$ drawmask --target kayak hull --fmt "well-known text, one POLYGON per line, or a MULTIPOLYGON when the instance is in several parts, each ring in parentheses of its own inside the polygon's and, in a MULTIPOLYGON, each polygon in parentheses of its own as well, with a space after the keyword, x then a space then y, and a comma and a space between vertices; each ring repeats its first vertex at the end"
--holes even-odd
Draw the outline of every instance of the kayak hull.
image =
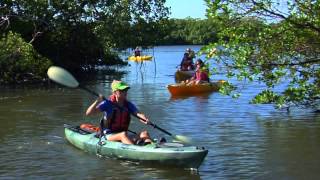
POLYGON ((194 85, 176 84, 172 84, 167 86, 168 89, 172 96, 177 96, 190 95, 194 95, 203 93, 210 92, 218 91, 223 83, 225 81, 219 81, 215 82, 209 83, 194 85))
POLYGON ((185 146, 181 144, 177 144, 180 146, 171 146, 164 143, 163 145, 154 143, 145 146, 131 145, 124 144, 119 142, 115 142, 103 140, 103 145, 98 145, 99 138, 95 137, 95 133, 80 134, 82 130, 77 127, 65 127, 65 135, 67 140, 73 145, 78 148, 87 152, 109 157, 128 160, 133 161, 139 161, 156 163, 173 166, 187 168, 193 168, 197 169, 201 164, 209 151, 195 146, 185 146))
POLYGON ((128 60, 133 61, 140 61, 138 62, 143 61, 151 61, 152 60, 152 56, 151 56, 145 55, 147 56, 130 56, 128 59, 128 60))
POLYGON ((176 70, 175 77, 176 82, 179 82, 184 81, 191 78, 195 73, 195 71, 182 71, 178 70, 177 72, 176 70))

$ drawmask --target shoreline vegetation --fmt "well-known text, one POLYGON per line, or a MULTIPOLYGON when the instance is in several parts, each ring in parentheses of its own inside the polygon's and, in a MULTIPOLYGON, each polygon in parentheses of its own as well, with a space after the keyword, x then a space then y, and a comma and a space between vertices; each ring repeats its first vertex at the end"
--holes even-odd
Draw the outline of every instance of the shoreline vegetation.
MULTIPOLYGON (((134 49, 137 45, 145 49, 156 46, 165 45, 192 45, 203 44, 215 41, 215 37, 216 26, 207 19, 203 20, 190 18, 184 19, 168 19, 166 14, 160 19, 153 19, 153 21, 140 20, 133 24, 122 26, 122 22, 115 27, 108 29, 102 27, 107 25, 94 22, 84 22, 70 23, 71 20, 64 20, 59 24, 55 24, 58 22, 40 22, 26 18, 24 14, 7 16, 0 14, 3 19, 0 24, 0 46, 6 48, 0 49, 0 85, 38 83, 42 83, 47 80, 46 71, 51 65, 57 65, 63 67, 76 74, 84 72, 93 72, 97 71, 96 66, 111 66, 116 65, 124 66, 129 65, 127 61, 120 58, 120 52, 127 49, 134 49), (47 24, 53 24, 58 27, 53 28, 41 26, 50 26, 47 24), (129 36, 122 36, 123 32, 129 36)), ((5 8, 3 4, 1 8, 5 8)), ((67 16, 64 18, 72 18, 67 16)))
MULTIPOLYGON (((246 83, 258 81, 267 86, 252 99, 251 103, 272 103, 278 108, 288 108, 292 106, 314 107, 319 105, 320 97, 320 76, 319 39, 320 27, 318 22, 320 18, 319 7, 307 1, 296 2, 288 0, 286 8, 279 9, 277 2, 267 1, 240 1, 232 0, 218 1, 204 0, 207 6, 207 19, 169 19, 170 9, 165 6, 165 0, 132 1, 121 2, 117 1, 65 1, 61 2, 49 1, 35 1, 5 0, 0 2, 0 85, 42 81, 46 76, 46 71, 50 65, 60 66, 75 74, 80 74, 84 72, 94 72, 97 65, 124 65, 128 63, 119 57, 118 52, 130 48, 134 48, 138 46, 143 48, 162 45, 184 45, 204 44, 199 53, 205 55, 212 63, 211 71, 216 73, 218 65, 224 65, 227 78, 233 78, 246 83), (287 87, 280 86, 286 81, 287 87), (243 7, 241 10, 234 7, 243 7)), ((230 83, 225 83, 219 92, 236 98, 241 96, 241 89, 230 83)))
MULTIPOLYGON (((74 73, 89 72, 93 72, 97 71, 96 66, 110 66, 115 65, 126 66, 128 62, 120 58, 120 52, 127 49, 134 49, 135 44, 130 44, 130 39, 124 36, 122 41, 129 42, 121 47, 106 47, 102 44, 97 44, 99 38, 93 34, 94 38, 90 39, 84 39, 83 34, 78 34, 79 37, 83 37, 76 42, 68 42, 64 45, 63 39, 57 39, 53 42, 45 40, 53 34, 49 32, 38 37, 31 43, 27 41, 28 34, 22 34, 25 32, 14 31, 14 28, 8 28, 1 33, 0 44, 1 47, 6 47, 0 51, 0 65, 1 69, 0 78, 0 84, 12 84, 41 83, 46 80, 46 70, 49 66, 54 65, 62 66, 74 73)), ((202 20, 189 18, 187 19, 170 19, 166 20, 165 28, 162 36, 147 37, 152 39, 153 43, 147 44, 140 43, 144 49, 156 46, 167 45, 193 45, 204 44, 214 40, 216 36, 211 36, 215 30, 215 26, 211 25, 211 30, 204 34, 202 29, 196 27, 210 27, 209 20, 202 20)), ((67 39, 73 37, 65 37, 67 39)))

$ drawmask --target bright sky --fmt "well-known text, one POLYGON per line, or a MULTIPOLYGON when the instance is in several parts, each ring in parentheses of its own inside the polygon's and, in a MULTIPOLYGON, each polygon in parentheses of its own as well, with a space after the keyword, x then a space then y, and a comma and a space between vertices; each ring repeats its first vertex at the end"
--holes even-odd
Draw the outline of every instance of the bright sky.
POLYGON ((166 5, 167 7, 171 7, 171 15, 168 17, 172 18, 176 18, 180 19, 188 17, 195 18, 199 18, 203 19, 207 18, 205 16, 206 9, 207 7, 204 1, 205 0, 167 0, 166 3, 166 5))

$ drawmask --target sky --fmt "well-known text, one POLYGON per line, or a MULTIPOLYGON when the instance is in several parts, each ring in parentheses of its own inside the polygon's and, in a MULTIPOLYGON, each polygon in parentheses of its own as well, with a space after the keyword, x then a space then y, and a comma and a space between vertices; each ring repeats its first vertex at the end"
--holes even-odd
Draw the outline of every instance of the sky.
POLYGON ((167 0, 166 3, 166 5, 167 7, 171 7, 171 15, 168 17, 173 18, 175 18, 182 19, 187 17, 205 19, 206 17, 205 18, 206 7, 207 7, 204 1, 205 0, 167 0))

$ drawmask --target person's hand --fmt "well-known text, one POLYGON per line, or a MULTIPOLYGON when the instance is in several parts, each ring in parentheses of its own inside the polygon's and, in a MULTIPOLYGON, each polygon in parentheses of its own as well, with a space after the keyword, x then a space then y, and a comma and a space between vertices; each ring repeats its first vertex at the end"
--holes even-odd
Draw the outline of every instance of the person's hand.
POLYGON ((141 122, 147 125, 151 123, 149 119, 143 114, 138 114, 138 115, 141 119, 140 120, 141 122))
POLYGON ((106 98, 101 94, 100 93, 98 99, 97 97, 97 102, 101 102, 106 98))

